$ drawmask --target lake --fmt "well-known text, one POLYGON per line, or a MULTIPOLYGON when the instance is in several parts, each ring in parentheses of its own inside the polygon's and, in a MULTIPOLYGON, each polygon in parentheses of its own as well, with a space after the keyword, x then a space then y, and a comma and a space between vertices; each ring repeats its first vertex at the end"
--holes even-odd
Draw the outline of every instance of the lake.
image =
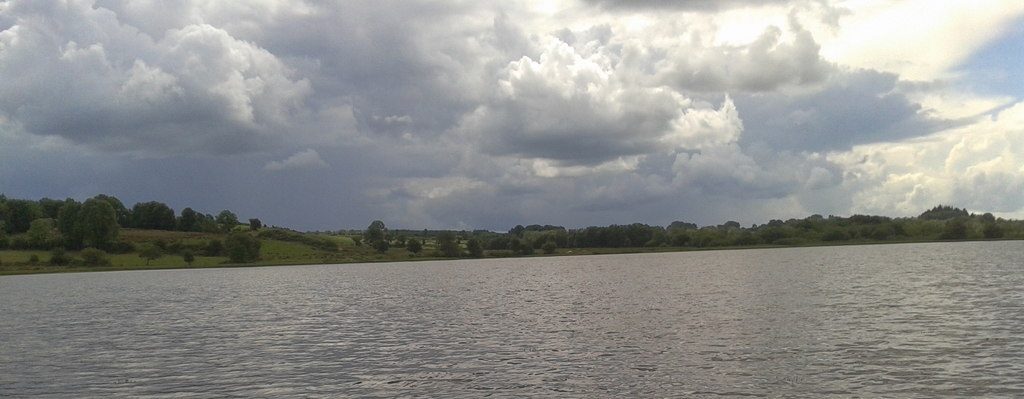
POLYGON ((1004 241, 716 251, 677 253, 396 263, 60 274, 0 277, 0 396, 95 397, 279 397, 283 396, 372 397, 420 396, 433 397, 529 396, 552 397, 1024 397, 1024 241, 1004 241))

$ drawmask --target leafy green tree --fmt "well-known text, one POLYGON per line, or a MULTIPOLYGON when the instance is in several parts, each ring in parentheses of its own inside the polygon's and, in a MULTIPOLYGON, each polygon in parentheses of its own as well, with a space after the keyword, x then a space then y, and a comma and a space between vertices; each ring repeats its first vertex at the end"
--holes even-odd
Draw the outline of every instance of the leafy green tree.
POLYGON ((1004 231, 999 225, 994 222, 989 222, 984 224, 983 231, 983 236, 988 239, 993 239, 1002 238, 1004 235, 1004 231))
POLYGON ((409 252, 413 254, 419 254, 422 250, 422 243, 418 240, 414 238, 406 240, 406 248, 409 252))
POLYGON ((177 219, 177 230, 190 232, 195 231, 200 231, 200 222, 203 216, 191 208, 187 207, 181 211, 181 215, 177 219))
POLYGON ((437 235, 436 239, 437 241, 437 247, 443 256, 448 257, 458 257, 460 254, 460 248, 456 240, 456 237, 454 233, 449 231, 443 231, 437 235))
POLYGON ((967 238, 967 228, 966 223, 963 218, 957 218, 946 220, 945 226, 940 236, 941 239, 950 240, 958 240, 967 238))
POLYGON ((249 222, 249 226, 251 231, 257 231, 263 227, 263 225, 260 219, 256 218, 252 218, 248 220, 249 222))
POLYGON ((222 210, 217 216, 215 220, 218 225, 222 231, 226 232, 230 232, 239 224, 239 220, 236 214, 228 210, 222 210))
POLYGON ((30 224, 30 227, 26 234, 29 247, 40 249, 47 249, 53 246, 56 240, 56 224, 54 220, 49 218, 34 219, 30 224))
POLYGON ((82 243, 87 246, 98 248, 109 248, 117 239, 120 227, 117 221, 117 217, 115 211, 108 201, 94 198, 88 200, 82 205, 78 215, 78 221, 82 234, 82 243))
POLYGON ((99 249, 93 248, 84 248, 80 253, 81 258, 83 259, 83 263, 88 266, 102 266, 109 265, 110 261, 107 253, 99 249))
POLYGON ((261 244, 258 239, 244 232, 232 232, 224 241, 224 250, 231 261, 237 263, 247 263, 259 259, 261 244))
POLYGON ((40 217, 44 218, 48 218, 56 220, 58 217, 60 209, 63 205, 65 201, 56 200, 44 197, 37 202, 42 213, 40 217))
POLYGON ((21 200, 7 200, 6 205, 7 205, 5 225, 9 233, 16 234, 27 232, 30 227, 31 221, 41 217, 43 214, 37 203, 33 201, 21 200))
POLYGON ((173 210, 165 204, 151 200, 150 202, 138 203, 133 206, 131 213, 131 226, 135 228, 173 231, 177 221, 173 210))
POLYGON ((139 249, 139 257, 145 259, 147 267, 150 263, 150 261, 160 258, 163 254, 163 251, 157 246, 150 243, 147 243, 142 245, 139 249))
POLYGON ((129 227, 131 220, 131 213, 123 203, 117 198, 113 196, 109 196, 104 194, 100 194, 93 198, 109 203, 115 212, 117 222, 120 227, 129 227))
POLYGON ((470 238, 466 243, 467 251, 471 257, 478 258, 483 257, 484 253, 483 245, 481 243, 477 238, 470 238))
POLYGON ((368 243, 372 243, 386 239, 386 229, 385 225, 382 221, 378 220, 374 220, 367 228, 364 233, 363 237, 368 243))

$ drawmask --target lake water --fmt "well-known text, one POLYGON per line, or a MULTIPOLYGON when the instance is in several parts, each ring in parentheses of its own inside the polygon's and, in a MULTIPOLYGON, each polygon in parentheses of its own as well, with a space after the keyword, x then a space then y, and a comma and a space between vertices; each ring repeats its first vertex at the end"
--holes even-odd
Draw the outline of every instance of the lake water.
POLYGON ((426 396, 431 397, 529 396, 552 397, 1024 397, 1024 241, 805 248, 466 261, 65 274, 0 277, 0 396, 95 397, 270 397, 293 396, 362 397, 426 396))

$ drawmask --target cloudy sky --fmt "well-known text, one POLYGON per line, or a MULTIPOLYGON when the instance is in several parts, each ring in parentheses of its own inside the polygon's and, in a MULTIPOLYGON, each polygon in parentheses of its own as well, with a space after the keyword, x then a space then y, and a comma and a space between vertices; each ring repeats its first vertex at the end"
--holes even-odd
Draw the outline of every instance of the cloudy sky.
POLYGON ((814 214, 913 215, 939 203, 1024 218, 1024 1, 849 0, 538 0, 221 1, 217 0, 0 0, 0 192, 14 198, 84 198, 107 192, 130 204, 151 199, 212 213, 226 208, 274 224, 303 229, 361 228, 377 217, 394 227, 507 229, 514 224, 546 223, 579 226, 640 222, 663 225, 677 219, 712 225, 730 219, 747 224, 814 214))

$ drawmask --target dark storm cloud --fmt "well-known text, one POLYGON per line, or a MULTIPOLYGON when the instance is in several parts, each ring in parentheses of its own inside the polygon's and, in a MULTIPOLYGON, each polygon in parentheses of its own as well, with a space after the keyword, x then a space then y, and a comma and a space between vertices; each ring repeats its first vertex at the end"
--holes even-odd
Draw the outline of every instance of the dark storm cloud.
POLYGON ((934 118, 923 111, 921 106, 895 90, 898 80, 896 75, 866 70, 862 70, 834 76, 822 90, 799 94, 769 93, 736 95, 735 99, 737 107, 745 121, 744 143, 763 143, 773 148, 814 151, 845 150, 854 145, 875 142, 896 141, 929 133, 952 125, 956 122, 934 118))

